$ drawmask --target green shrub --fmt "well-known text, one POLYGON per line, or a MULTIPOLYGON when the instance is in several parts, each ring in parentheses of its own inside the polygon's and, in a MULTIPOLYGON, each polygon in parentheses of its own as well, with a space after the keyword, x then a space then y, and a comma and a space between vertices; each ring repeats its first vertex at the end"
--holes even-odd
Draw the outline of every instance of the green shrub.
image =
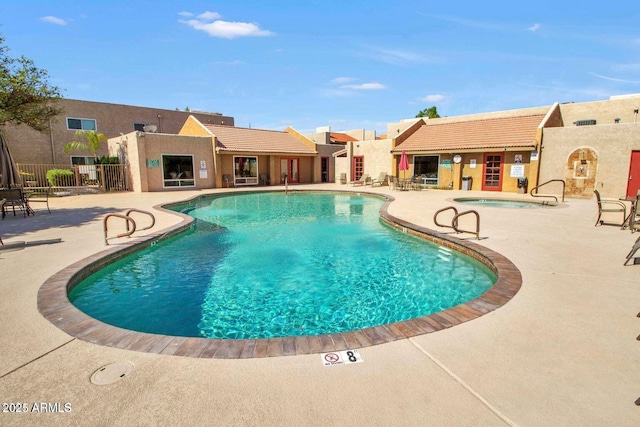
POLYGON ((104 156, 103 156, 98 159, 96 159, 96 164, 119 164, 119 160, 117 156, 110 157, 104 156))
POLYGON ((74 174, 72 171, 65 169, 52 169, 47 171, 46 176, 47 180, 51 186, 62 186, 63 184, 74 176, 74 174))

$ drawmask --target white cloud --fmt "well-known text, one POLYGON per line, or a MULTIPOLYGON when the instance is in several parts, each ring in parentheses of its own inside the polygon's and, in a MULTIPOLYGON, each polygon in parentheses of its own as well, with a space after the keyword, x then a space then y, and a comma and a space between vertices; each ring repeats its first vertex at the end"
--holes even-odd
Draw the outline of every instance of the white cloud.
POLYGON ((610 77, 604 76, 592 72, 588 73, 598 78, 610 81, 620 82, 625 83, 640 84, 640 81, 636 80, 628 80, 610 77))
POLYGON ((378 83, 362 83, 364 84, 352 85, 344 85, 340 87, 346 89, 359 90, 379 90, 387 88, 382 84, 378 83))
POLYGON ((185 17, 190 17, 194 16, 194 14, 190 12, 186 11, 181 11, 183 12, 179 12, 178 15, 185 17))
POLYGON ((218 19, 222 17, 219 13, 215 12, 207 11, 197 16, 198 19, 202 21, 213 21, 218 19))
POLYGON ((539 23, 535 23, 535 24, 528 28, 527 27, 527 31, 535 32, 541 28, 541 25, 539 23))
MULTIPOLYGON (((215 12, 207 11, 197 16, 195 19, 183 20, 179 20, 179 22, 188 25, 196 30, 205 32, 213 37, 231 39, 239 37, 256 36, 270 36, 275 34, 266 30, 262 30, 259 26, 253 23, 239 22, 232 22, 220 20, 221 15, 215 12)), ((183 11, 180 15, 186 16, 183 11)))
POLYGON ((339 77, 331 80, 331 83, 334 84, 346 84, 354 81, 357 79, 350 77, 339 77))
POLYGON ((68 24, 68 21, 63 19, 52 16, 51 16, 40 17, 40 21, 50 23, 57 25, 64 26, 68 24))
POLYGON ((432 94, 424 97, 422 97, 418 99, 419 101, 430 102, 440 102, 444 100, 446 96, 439 94, 432 94))

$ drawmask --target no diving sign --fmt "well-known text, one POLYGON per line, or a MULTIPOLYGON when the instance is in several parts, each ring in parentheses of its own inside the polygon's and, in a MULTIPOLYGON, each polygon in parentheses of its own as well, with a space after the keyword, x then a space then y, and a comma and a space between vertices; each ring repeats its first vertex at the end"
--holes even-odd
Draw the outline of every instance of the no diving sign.
POLYGON ((363 361, 360 355, 359 350, 348 350, 346 351, 341 351, 326 353, 321 354, 322 361, 325 366, 331 366, 358 363, 363 361))

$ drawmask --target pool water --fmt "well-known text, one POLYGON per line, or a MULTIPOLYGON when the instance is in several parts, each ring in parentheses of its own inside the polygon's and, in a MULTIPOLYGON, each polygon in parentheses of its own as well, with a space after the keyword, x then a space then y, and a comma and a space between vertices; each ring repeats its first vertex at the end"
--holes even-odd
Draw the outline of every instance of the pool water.
POLYGON ((440 311, 479 297, 496 282, 496 275, 481 263, 469 257, 385 226, 379 221, 379 210, 383 201, 377 197, 343 194, 297 192, 287 194, 270 192, 219 196, 176 207, 197 219, 191 230, 115 262, 82 281, 68 294, 71 302, 86 313, 106 323, 133 330, 169 335, 233 339, 246 339, 338 333, 406 320, 440 311))
POLYGON ((514 208, 520 209, 527 208, 540 208, 553 207, 557 205, 557 203, 548 201, 541 202, 500 199, 467 198, 458 198, 453 200, 460 203, 471 204, 481 206, 491 207, 514 208))

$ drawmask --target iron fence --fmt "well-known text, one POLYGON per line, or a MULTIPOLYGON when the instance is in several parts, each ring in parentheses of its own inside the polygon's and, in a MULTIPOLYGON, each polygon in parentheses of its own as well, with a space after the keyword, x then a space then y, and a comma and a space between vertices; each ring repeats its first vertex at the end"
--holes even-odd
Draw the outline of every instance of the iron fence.
POLYGON ((25 187, 45 188, 51 186, 54 192, 96 193, 101 192, 114 192, 129 191, 129 184, 125 165, 114 164, 77 165, 59 164, 16 164, 21 176, 25 187))

